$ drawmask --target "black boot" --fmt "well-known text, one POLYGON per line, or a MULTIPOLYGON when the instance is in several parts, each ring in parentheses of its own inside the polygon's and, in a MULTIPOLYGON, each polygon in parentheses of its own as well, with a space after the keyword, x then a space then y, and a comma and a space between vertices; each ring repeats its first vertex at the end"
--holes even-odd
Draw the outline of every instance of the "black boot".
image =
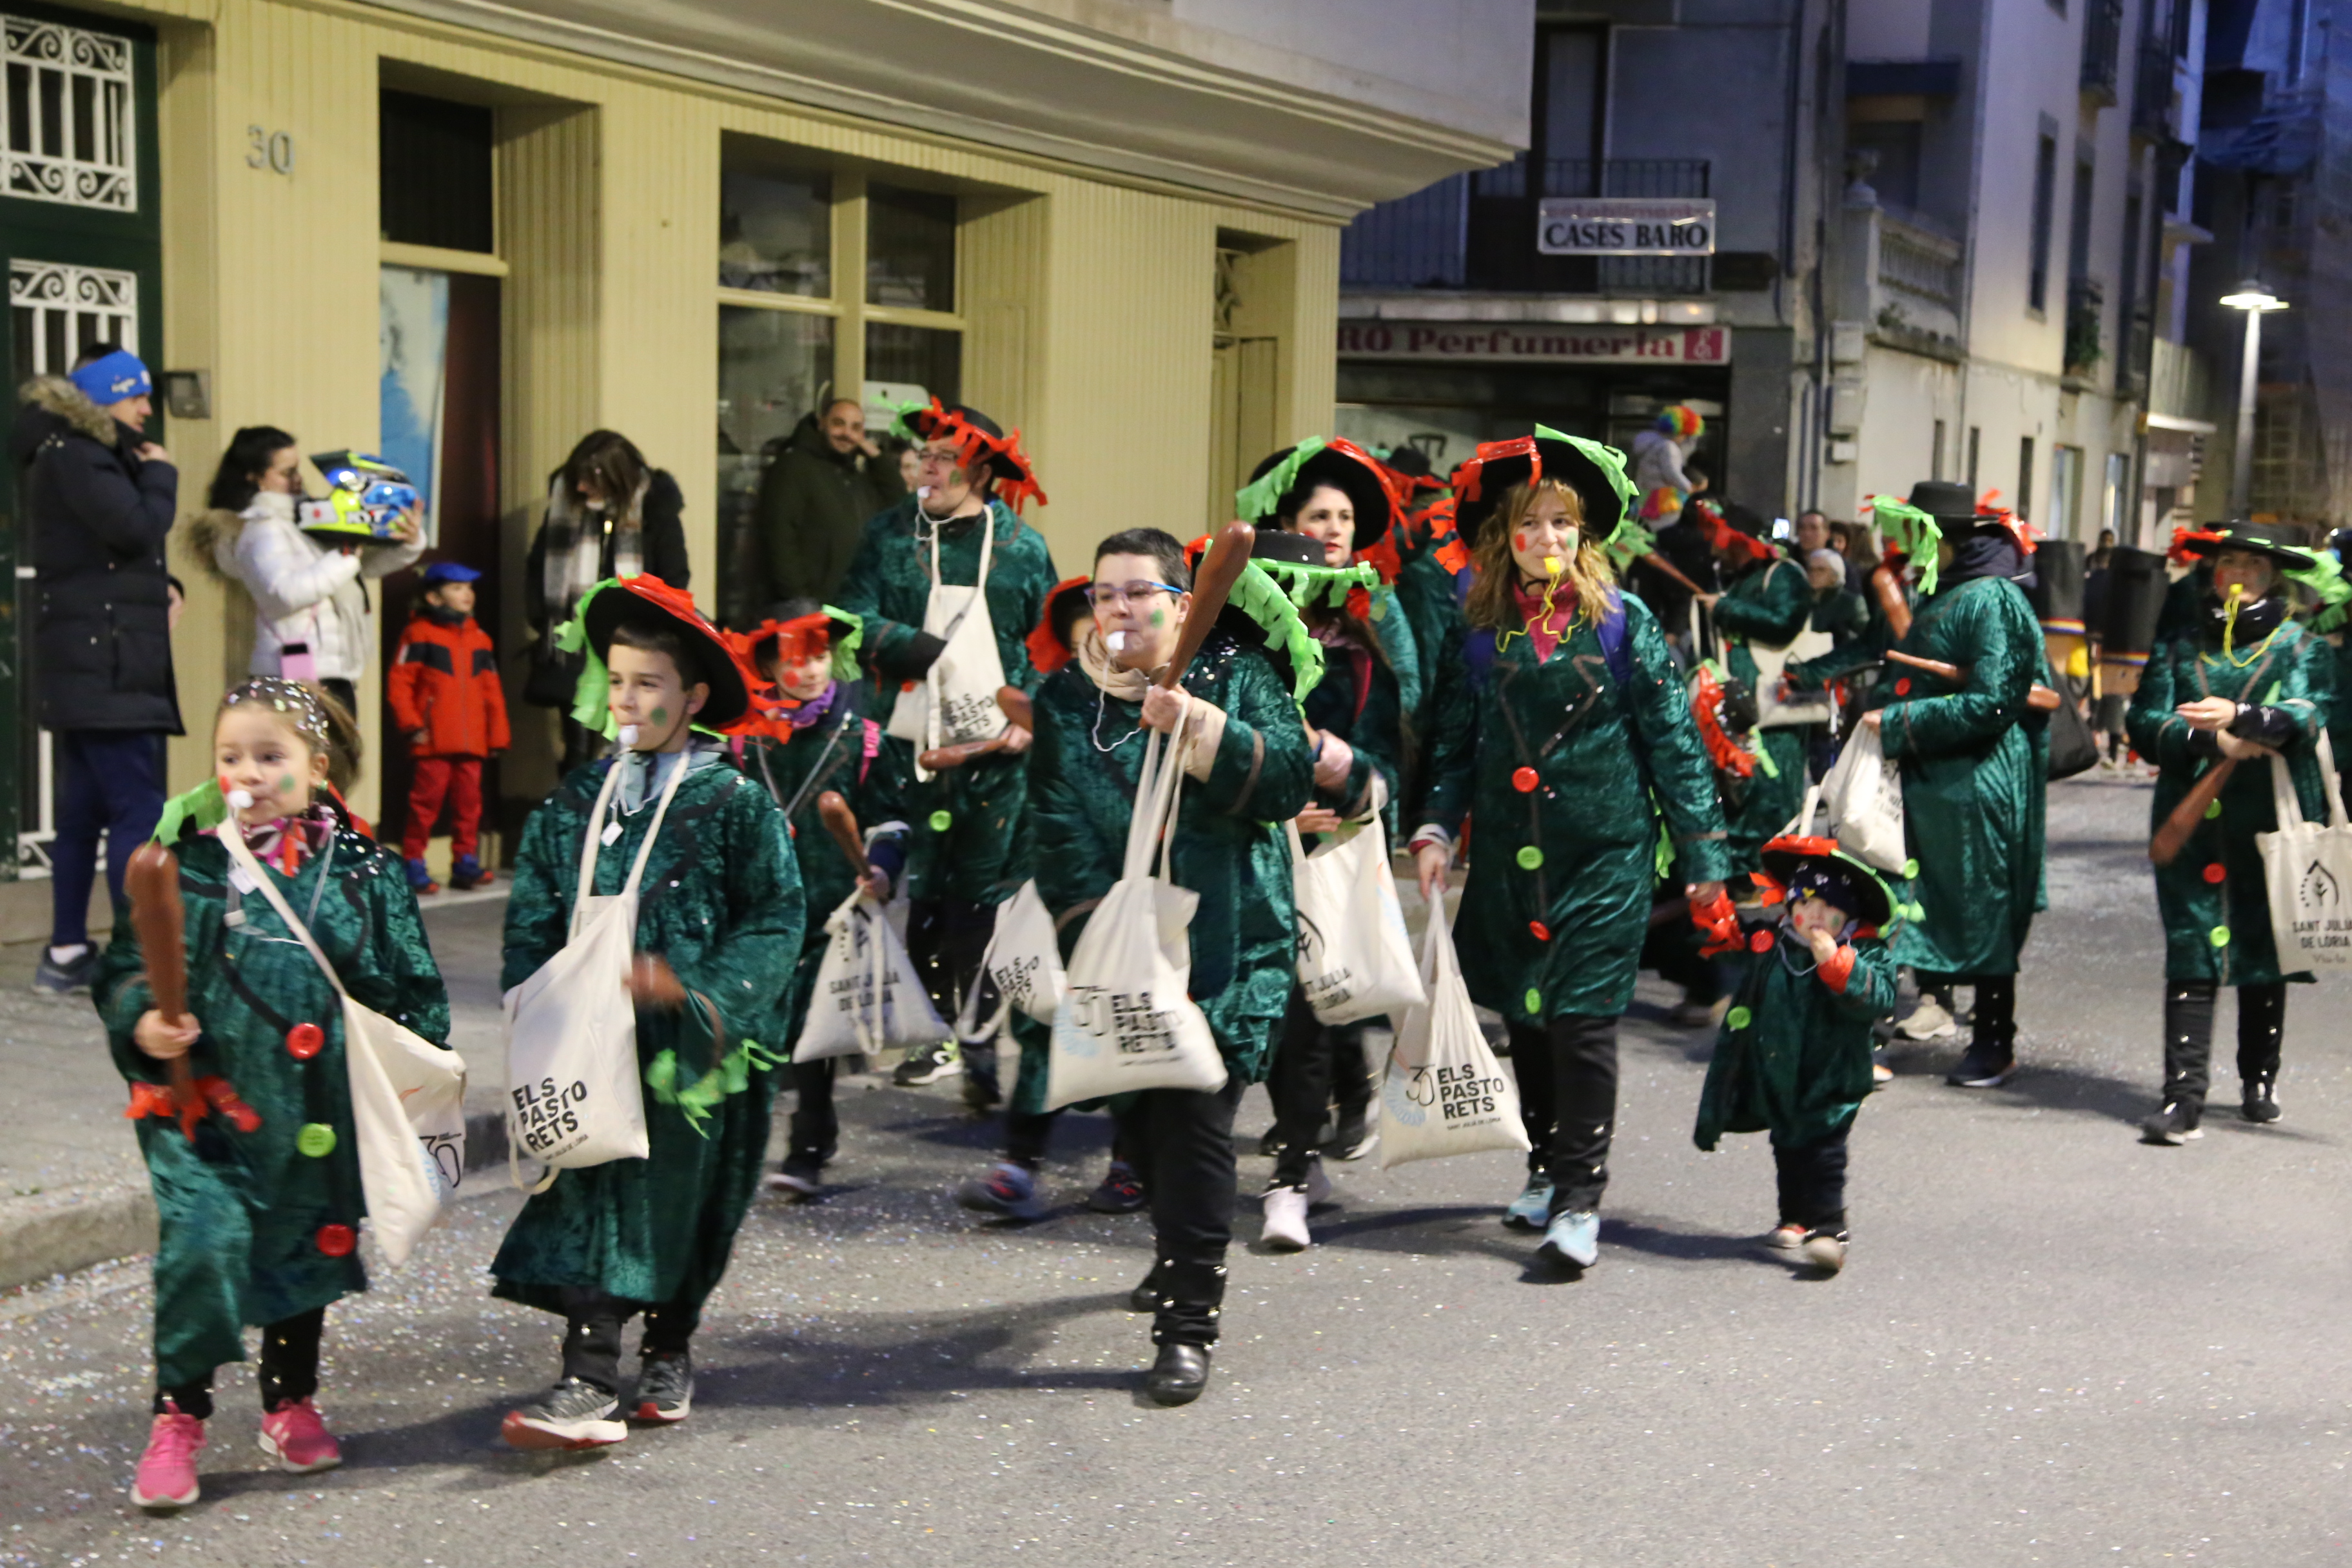
POLYGON ((1152 1368, 1146 1373, 1145 1391, 1151 1399, 1164 1406, 1177 1406, 1193 1402, 1205 1390, 1212 1352, 1208 1346, 1172 1343, 1162 1345, 1152 1368))
POLYGON ((2278 1120, 2281 1114, 2274 1092, 2280 1067, 2286 986, 2282 983, 2240 987, 2238 1000, 2238 1065, 2242 1085, 2242 1111, 2246 1121, 2263 1125, 2278 1120))
POLYGON ((1999 1088, 2015 1071, 2015 975, 1980 976, 1975 982, 1971 1042, 1962 1059, 1946 1078, 1948 1084, 1971 1089, 1999 1088))
POLYGON ((2172 981, 2166 984, 2163 1008, 2165 1077, 2161 1109, 2140 1126, 2145 1142, 2177 1145, 2201 1135, 2200 1121, 2210 1079, 2210 1043, 2214 1018, 2216 985, 2205 981, 2172 981))

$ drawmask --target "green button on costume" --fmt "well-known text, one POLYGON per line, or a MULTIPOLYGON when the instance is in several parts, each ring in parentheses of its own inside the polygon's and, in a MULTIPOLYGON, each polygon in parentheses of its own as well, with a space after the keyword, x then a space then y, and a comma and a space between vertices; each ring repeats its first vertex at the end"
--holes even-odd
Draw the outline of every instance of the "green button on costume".
MULTIPOLYGON (((2126 721, 2133 748, 2159 767, 2150 810, 2151 829, 2160 825, 2219 755, 2209 736, 2200 740, 2174 709, 2210 695, 2277 709, 2294 726, 2295 737, 2284 752, 2305 818, 2325 820, 2327 807, 2315 748, 2333 704, 2335 651, 2299 623, 2289 620, 2254 647, 2225 656, 2216 640, 2193 631, 2158 647, 2145 667, 2126 721)), ((2240 763, 2216 801, 2220 812, 2200 819, 2177 859, 2155 870, 2158 907, 2166 935, 2166 978, 2235 986, 2313 979, 2309 973, 2280 973, 2269 911, 2266 878, 2254 837, 2276 827, 2271 763, 2258 756, 2240 763)))
MULTIPOLYGON (((172 847, 180 858, 190 1008, 205 1031, 191 1059, 197 1076, 223 1075, 262 1121, 252 1133, 238 1133, 218 1114, 201 1121, 193 1144, 173 1121, 150 1116, 134 1124, 160 1214, 154 1265, 157 1384, 168 1389, 205 1379, 216 1366, 245 1360, 240 1330, 304 1314, 368 1287, 360 1254, 328 1257, 315 1244, 320 1226, 357 1226, 365 1207, 349 1096, 340 999, 315 963, 257 892, 241 898, 242 924, 228 926, 230 859, 219 840, 176 821, 172 847), (287 1031, 303 1022, 318 1026, 326 1043, 307 1063, 287 1052, 287 1031), (307 1123, 331 1130, 332 1148, 315 1157, 299 1146, 307 1123)), ((265 868, 309 927, 354 999, 438 1045, 446 1041, 448 1002, 398 855, 352 831, 337 830, 329 850, 309 855, 292 878, 265 868)), ((137 933, 127 917, 119 922, 92 986, 116 1065, 128 1081, 164 1082, 166 1068, 136 1047, 131 1031, 152 1004, 137 933)))
MULTIPOLYGON (((561 1173, 551 1188, 527 1201, 492 1262, 496 1296, 562 1314, 566 1289, 593 1290, 630 1302, 698 1305, 723 1274, 734 1237, 761 1177, 774 1086, 770 1065, 783 1045, 781 1014, 802 943, 803 911, 800 876, 781 811, 761 786, 726 764, 717 742, 698 741, 641 883, 636 947, 666 959, 684 986, 715 1003, 723 1023, 717 1040, 703 1010, 639 1007, 635 1019, 651 1154, 561 1173), (746 1039, 772 1048, 747 1052, 746 1039)), ((527 823, 509 903, 502 986, 520 984, 565 944, 583 846, 608 762, 574 770, 527 823)), ((598 854, 594 893, 619 893, 655 812, 649 791, 643 808, 621 816, 624 831, 598 854)), ((644 766, 635 753, 620 765, 644 766)))
POLYGON ((1930 973, 1994 976, 2016 973, 2034 913, 2046 905, 2043 877, 2046 752, 2044 724, 2028 707, 2029 692, 2046 668, 2041 626, 2023 592, 2003 577, 1969 577, 1924 598, 1900 650, 1957 666, 1968 678, 1961 683, 1891 663, 1878 689, 1894 693, 1883 712, 1882 746, 1901 763, 1907 850, 1921 868, 1907 898, 1919 910, 1892 940, 1896 962, 1930 973))
POLYGON ((1666 642, 1648 607, 1622 594, 1624 681, 1614 677, 1594 625, 1580 620, 1539 665, 1528 638, 1515 635, 1474 675, 1467 656, 1473 637, 1493 647, 1494 632, 1455 629, 1438 662, 1440 687, 1425 820, 1457 837, 1465 817, 1474 818, 1468 879, 1454 934, 1470 994, 1514 1022, 1542 1022, 1561 1014, 1619 1015, 1630 1002, 1652 901, 1658 837, 1654 799, 1691 881, 1721 880, 1729 869, 1712 771, 1666 642), (1537 788, 1519 791, 1512 775, 1522 767, 1537 772, 1537 788), (1541 863, 1522 869, 1517 850, 1537 847, 1541 863), (1530 922, 1545 925, 1550 940, 1538 939, 1530 922))

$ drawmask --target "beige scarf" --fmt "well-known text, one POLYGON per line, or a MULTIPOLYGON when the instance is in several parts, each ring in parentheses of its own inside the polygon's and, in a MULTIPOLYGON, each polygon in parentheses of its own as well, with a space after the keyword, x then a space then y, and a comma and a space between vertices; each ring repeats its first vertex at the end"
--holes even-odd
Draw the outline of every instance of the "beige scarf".
MULTIPOLYGON (((1139 705, 1151 683, 1143 671, 1115 667, 1094 623, 1089 619, 1078 623, 1076 652, 1082 669, 1104 694, 1139 705)), ((1226 716, 1222 710, 1192 693, 1180 691, 1188 704, 1178 734, 1188 737, 1192 744, 1186 755, 1185 773, 1199 782, 1207 782, 1213 766, 1224 731, 1226 716)))

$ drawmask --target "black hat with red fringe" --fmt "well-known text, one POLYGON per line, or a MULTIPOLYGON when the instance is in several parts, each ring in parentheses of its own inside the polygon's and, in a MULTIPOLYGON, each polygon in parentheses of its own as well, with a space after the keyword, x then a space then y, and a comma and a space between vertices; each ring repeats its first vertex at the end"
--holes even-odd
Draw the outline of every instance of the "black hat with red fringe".
POLYGON ((1021 447, 1018 428, 1007 436, 993 419, 965 405, 945 405, 935 395, 928 405, 911 403, 901 409, 897 424, 900 434, 918 441, 947 440, 955 444, 960 466, 976 475, 983 465, 989 476, 982 489, 992 488, 996 498, 1017 513, 1029 500, 1048 505, 1046 497, 1037 483, 1033 464, 1021 447))

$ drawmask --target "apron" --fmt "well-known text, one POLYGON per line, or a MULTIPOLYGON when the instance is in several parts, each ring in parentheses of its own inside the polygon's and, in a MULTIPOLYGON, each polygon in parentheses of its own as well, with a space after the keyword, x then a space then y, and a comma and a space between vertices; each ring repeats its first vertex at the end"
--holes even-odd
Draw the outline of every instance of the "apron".
MULTIPOLYGON (((922 680, 899 691, 886 732, 919 751, 994 737, 1006 726, 995 699, 1005 679, 985 595, 995 527, 993 511, 983 511, 980 520, 983 530, 976 584, 968 587, 942 584, 938 531, 932 532, 929 565, 931 583, 922 630, 943 640, 945 647, 922 680)), ((917 765, 916 777, 924 782, 933 775, 917 765)))

